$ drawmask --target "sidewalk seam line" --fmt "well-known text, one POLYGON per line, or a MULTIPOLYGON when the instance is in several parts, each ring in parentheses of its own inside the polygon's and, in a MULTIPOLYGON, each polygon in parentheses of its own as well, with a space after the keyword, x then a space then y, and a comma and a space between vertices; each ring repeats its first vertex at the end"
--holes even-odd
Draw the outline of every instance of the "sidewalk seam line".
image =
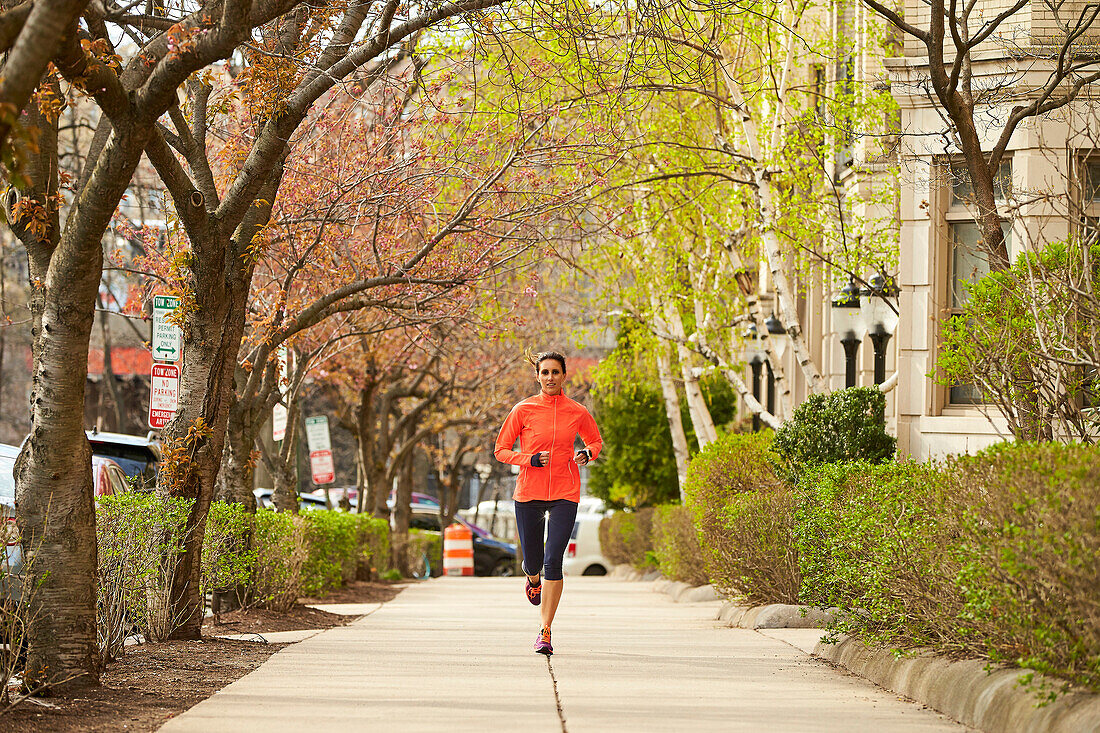
POLYGON ((568 733, 562 702, 559 692, 556 678, 549 655, 546 655, 546 661, 552 684, 558 716, 561 724, 562 733, 568 733))

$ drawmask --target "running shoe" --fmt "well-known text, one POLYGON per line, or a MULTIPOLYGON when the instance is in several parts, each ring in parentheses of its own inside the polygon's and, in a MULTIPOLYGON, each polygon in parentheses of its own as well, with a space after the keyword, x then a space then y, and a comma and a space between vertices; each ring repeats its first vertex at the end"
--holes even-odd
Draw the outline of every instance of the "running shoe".
POLYGON ((541 582, 537 585, 532 585, 528 578, 525 585, 527 598, 531 604, 536 606, 540 605, 541 599, 541 582))
POLYGON ((551 633, 549 629, 543 628, 539 634, 534 645, 534 652, 549 656, 553 654, 553 649, 551 643, 551 633))

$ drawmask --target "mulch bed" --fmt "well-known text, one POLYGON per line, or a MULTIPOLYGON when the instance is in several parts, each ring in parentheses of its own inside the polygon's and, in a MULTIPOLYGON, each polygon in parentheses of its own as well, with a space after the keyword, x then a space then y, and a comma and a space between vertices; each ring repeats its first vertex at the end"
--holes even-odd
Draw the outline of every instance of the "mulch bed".
POLYGON ((108 666, 101 677, 101 685, 87 690, 56 697, 25 701, 0 717, 0 732, 72 733, 76 731, 155 731, 168 719, 186 710, 257 667, 284 645, 215 639, 205 639, 201 641, 177 641, 129 647, 125 658, 108 666))
MULTIPOLYGON (((176 641, 127 647, 127 655, 104 670, 99 687, 49 698, 25 701, 0 717, 0 733, 32 731, 50 733, 137 731, 152 733, 167 720, 197 704, 230 683, 252 671, 286 644, 216 639, 217 634, 254 634, 303 629, 326 629, 352 622, 356 617, 333 614, 297 604, 284 614, 255 608, 221 615, 216 625, 211 617, 203 627, 203 641, 176 641)), ((356 582, 321 599, 302 599, 304 603, 371 603, 389 601, 404 587, 387 583, 356 582)))

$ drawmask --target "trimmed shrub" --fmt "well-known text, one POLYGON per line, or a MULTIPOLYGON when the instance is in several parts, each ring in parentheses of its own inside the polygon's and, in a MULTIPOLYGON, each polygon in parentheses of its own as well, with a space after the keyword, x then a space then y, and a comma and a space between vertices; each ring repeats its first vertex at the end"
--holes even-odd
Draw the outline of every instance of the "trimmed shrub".
POLYGON ((652 533, 653 541, 653 555, 663 575, 671 579, 685 582, 695 585, 702 585, 708 582, 703 554, 699 544, 697 532, 692 520, 691 513, 686 507, 679 505, 666 505, 655 508, 652 533))
POLYGON ((613 564, 629 564, 639 569, 656 564, 652 554, 652 524, 654 512, 652 507, 630 512, 625 511, 617 512, 601 521, 599 531, 602 552, 613 564))
POLYGON ((391 568, 390 529, 387 521, 367 514, 353 514, 358 523, 358 552, 356 577, 361 580, 368 580, 379 578, 391 568))
POLYGON ((318 596, 355 578, 359 553, 359 522, 354 515, 336 511, 315 510, 301 513, 300 519, 304 527, 307 557, 302 569, 302 593, 308 596, 318 596))
POLYGON ((956 458, 945 466, 951 490, 965 499, 963 560, 956 582, 965 605, 959 619, 960 635, 993 658, 1064 678, 1100 693, 1100 524, 1100 446, 1021 443, 998 445, 976 456, 956 458))
POLYGON ((97 592, 97 619, 100 645, 105 658, 113 658, 123 653, 125 637, 135 625, 148 640, 159 641, 167 638, 179 620, 172 617, 170 592, 183 548, 187 518, 193 503, 191 499, 165 498, 145 493, 127 493, 98 498, 96 504, 96 527, 99 558, 97 592))
POLYGON ((255 547, 246 551, 255 523, 254 517, 243 504, 212 501, 208 515, 202 553, 201 592, 204 598, 209 592, 223 592, 250 584, 256 557, 255 547))
POLYGON ((393 538, 393 552, 395 568, 407 576, 418 577, 424 577, 428 571, 434 576, 442 575, 442 568, 434 566, 433 561, 442 555, 442 533, 438 531, 410 529, 407 537, 403 539, 398 536, 393 538))
POLYGON ((624 564, 628 562, 624 549, 619 541, 618 534, 612 534, 611 530, 615 514, 602 518, 598 526, 598 534, 601 552, 609 561, 612 565, 624 564))
POLYGON ((957 510, 949 488, 933 467, 912 463, 874 465, 864 462, 823 465, 805 474, 800 485, 799 504, 795 512, 797 542, 802 578, 802 599, 817 606, 859 610, 841 617, 832 629, 857 634, 888 644, 903 640, 910 644, 952 648, 950 621, 945 629, 941 618, 953 619, 961 610, 961 600, 952 582, 959 567, 957 548, 957 510))
MULTIPOLYGON (((996 446, 976 456, 955 457, 935 466, 909 463, 874 466, 866 463, 823 466, 803 477, 797 517, 804 599, 821 606, 835 605, 853 611, 839 619, 833 630, 856 633, 873 641, 901 646, 928 646, 950 653, 977 655, 1029 668, 1100 691, 1100 572, 1100 448, 1095 446, 1013 443, 996 446)), ((1043 693, 1052 698, 1059 690, 1046 689, 1043 693)))
POLYGON ((287 513, 282 513, 267 509, 259 509, 255 516, 256 525, 253 540, 255 555, 252 577, 253 595, 257 603, 273 610, 285 610, 291 607, 301 595, 303 568, 308 558, 308 546, 303 518, 287 513))
POLYGON ((691 513, 698 532, 708 579, 728 595, 742 595, 754 603, 797 602, 801 582, 795 545, 792 511, 795 493, 775 475, 770 460, 771 433, 740 434, 730 433, 720 437, 695 456, 689 465, 685 493, 685 503, 691 513))
POLYGON ((885 427, 885 396, 878 388, 850 388, 826 395, 816 394, 809 397, 796 408, 791 418, 780 427, 775 436, 774 448, 782 460, 782 465, 792 483, 797 482, 800 474, 816 465, 828 463, 842 463, 860 460, 878 464, 890 460, 895 453, 896 439, 887 433, 885 427))

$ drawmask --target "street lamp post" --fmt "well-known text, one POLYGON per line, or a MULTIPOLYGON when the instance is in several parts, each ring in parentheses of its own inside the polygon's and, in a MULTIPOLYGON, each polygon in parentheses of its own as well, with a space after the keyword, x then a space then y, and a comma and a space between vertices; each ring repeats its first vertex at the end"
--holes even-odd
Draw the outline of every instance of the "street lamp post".
MULTIPOLYGON (((787 331, 773 312, 764 322, 769 334, 769 338, 777 357, 782 359, 787 343, 787 331)), ((774 371, 769 361, 767 367, 768 382, 767 387, 767 410, 770 414, 775 415, 776 389, 774 371)))
POLYGON ((877 386, 885 381, 886 361, 886 347, 899 321, 897 302, 899 290, 895 284, 880 274, 876 274, 868 282, 869 287, 861 292, 862 296, 860 306, 863 321, 867 326, 874 350, 874 382, 877 386))
MULTIPOLYGON (((746 343, 745 356, 752 370, 752 387, 753 397, 759 402, 761 398, 761 373, 764 359, 759 346, 759 335, 755 324, 750 324, 743 333, 746 343)), ((758 433, 761 429, 761 420, 758 413, 754 413, 752 421, 753 431, 758 433)))
POLYGON ((834 326, 841 337, 841 343, 844 349, 846 373, 845 378, 845 388, 856 386, 857 367, 856 360, 859 346, 866 332, 866 326, 862 316, 860 300, 860 290, 853 280, 841 289, 837 298, 832 301, 834 326))

